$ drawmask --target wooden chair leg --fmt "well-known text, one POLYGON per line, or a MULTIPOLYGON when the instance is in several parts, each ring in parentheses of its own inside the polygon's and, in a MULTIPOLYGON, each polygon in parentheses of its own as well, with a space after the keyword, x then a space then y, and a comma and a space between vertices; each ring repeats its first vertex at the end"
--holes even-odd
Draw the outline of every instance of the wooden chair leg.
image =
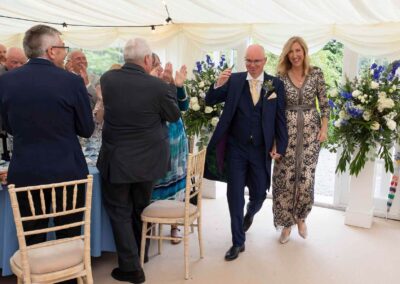
POLYGON ((204 258, 203 247, 202 230, 202 224, 201 217, 200 215, 197 219, 198 238, 199 242, 200 258, 204 258))
POLYGON ((145 222, 143 220, 142 230, 141 243, 140 256, 140 260, 141 266, 143 269, 144 265, 145 249, 146 242, 147 228, 147 222, 145 222))
POLYGON ((158 238, 159 236, 158 245, 158 254, 161 254, 162 250, 162 241, 161 236, 162 238, 162 232, 163 224, 160 223, 159 226, 159 230, 158 234, 159 232, 158 238))
POLYGON ((185 278, 186 280, 189 279, 189 225, 187 224, 185 224, 184 229, 184 234, 183 238, 184 244, 184 258, 185 274, 185 278))
POLYGON ((17 279, 17 283, 19 284, 23 284, 23 283, 22 279, 18 277, 17 279))

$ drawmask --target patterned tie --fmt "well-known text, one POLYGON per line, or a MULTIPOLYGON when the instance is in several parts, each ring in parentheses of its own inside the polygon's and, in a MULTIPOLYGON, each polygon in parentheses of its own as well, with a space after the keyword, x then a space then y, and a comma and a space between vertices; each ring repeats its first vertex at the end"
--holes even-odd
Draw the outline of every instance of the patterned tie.
POLYGON ((257 88, 258 81, 254 79, 250 80, 250 90, 254 106, 255 105, 256 105, 259 100, 260 96, 260 94, 257 88))

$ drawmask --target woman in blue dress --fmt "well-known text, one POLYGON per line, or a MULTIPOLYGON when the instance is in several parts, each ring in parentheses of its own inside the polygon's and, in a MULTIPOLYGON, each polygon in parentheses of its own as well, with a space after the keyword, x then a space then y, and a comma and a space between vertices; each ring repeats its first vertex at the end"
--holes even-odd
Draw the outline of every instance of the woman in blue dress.
MULTIPOLYGON (((180 118, 176 123, 167 123, 169 133, 171 164, 170 169, 163 178, 157 181, 152 194, 152 201, 169 199, 183 201, 184 199, 186 183, 187 158, 188 152, 188 143, 182 119, 180 118)), ((177 97, 178 105, 181 111, 186 111, 189 105, 188 98, 184 90, 183 86, 187 73, 186 66, 183 65, 180 70, 176 72, 174 82, 167 82, 176 86, 177 90, 177 97)), ((169 63, 166 64, 165 69, 162 68, 159 57, 153 53, 153 69, 151 74, 165 80, 168 78, 172 78, 172 65, 169 63), (168 74, 169 72, 169 76, 164 76, 168 74)), ((171 228, 171 237, 179 237, 179 227, 172 225, 171 228)), ((179 243, 179 241, 170 241, 174 244, 179 243)))

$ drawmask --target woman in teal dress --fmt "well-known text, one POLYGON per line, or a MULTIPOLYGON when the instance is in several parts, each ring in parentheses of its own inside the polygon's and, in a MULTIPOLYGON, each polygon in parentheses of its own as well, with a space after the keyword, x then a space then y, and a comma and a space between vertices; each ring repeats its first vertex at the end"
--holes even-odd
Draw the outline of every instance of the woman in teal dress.
MULTIPOLYGON (((186 183, 187 158, 188 152, 188 143, 182 119, 180 118, 177 122, 171 123, 167 123, 169 133, 170 149, 170 155, 171 165, 170 169, 163 178, 157 181, 152 194, 152 201, 169 199, 183 201, 184 199, 186 183)), ((175 81, 173 82, 168 82, 176 85, 177 91, 177 97, 178 105, 181 111, 186 111, 188 108, 189 102, 183 87, 187 72, 186 70, 186 66, 182 66, 180 70, 176 72, 175 81)), ((165 72, 172 72, 172 65, 169 63, 166 64, 165 71, 161 66, 159 57, 153 53, 153 69, 151 74, 160 78, 170 78, 173 76, 163 76, 165 72)), ((179 230, 177 226, 171 225, 171 236, 175 237, 179 236, 179 230)), ((179 243, 179 241, 170 241, 174 244, 179 243)))

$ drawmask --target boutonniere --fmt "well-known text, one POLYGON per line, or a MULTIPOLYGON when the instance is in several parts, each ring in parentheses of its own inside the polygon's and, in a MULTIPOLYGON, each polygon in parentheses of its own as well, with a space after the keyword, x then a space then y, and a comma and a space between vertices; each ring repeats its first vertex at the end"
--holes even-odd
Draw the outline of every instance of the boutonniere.
POLYGON ((262 85, 262 88, 265 92, 264 97, 268 97, 268 95, 275 91, 275 86, 274 88, 273 81, 271 80, 265 80, 262 85))

